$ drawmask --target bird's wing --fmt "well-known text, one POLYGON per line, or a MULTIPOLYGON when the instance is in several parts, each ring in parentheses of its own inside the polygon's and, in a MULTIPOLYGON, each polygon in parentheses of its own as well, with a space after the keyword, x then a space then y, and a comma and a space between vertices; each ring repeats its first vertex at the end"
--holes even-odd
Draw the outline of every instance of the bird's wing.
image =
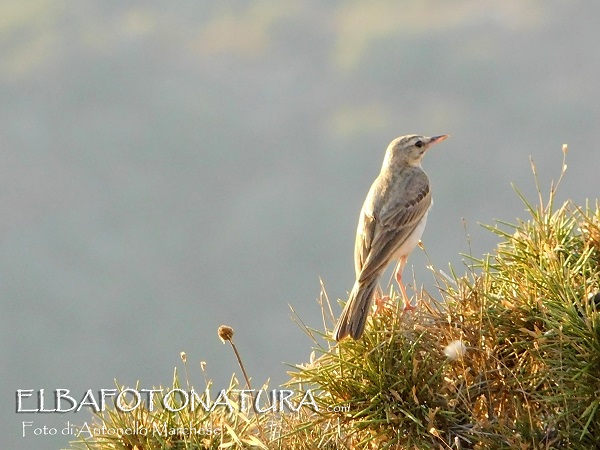
POLYGON ((359 278, 366 260, 369 254, 376 227, 376 222, 372 210, 365 209, 367 202, 366 200, 361 212, 356 236, 354 257, 356 278, 359 278))
POLYGON ((376 180, 371 189, 361 212, 355 245, 355 268, 360 282, 385 269, 394 255, 415 229, 427 212, 431 204, 431 196, 427 176, 421 169, 406 171, 403 177, 398 177, 398 181, 380 179, 376 180))

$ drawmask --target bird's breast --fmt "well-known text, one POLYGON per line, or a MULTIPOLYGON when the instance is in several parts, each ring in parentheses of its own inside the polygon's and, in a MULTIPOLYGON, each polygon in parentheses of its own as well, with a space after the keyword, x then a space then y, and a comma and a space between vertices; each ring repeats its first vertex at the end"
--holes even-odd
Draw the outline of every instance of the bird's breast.
POLYGON ((428 212, 426 212, 414 230, 394 254, 394 259, 399 259, 408 256, 415 248, 419 242, 423 234, 426 224, 428 212))

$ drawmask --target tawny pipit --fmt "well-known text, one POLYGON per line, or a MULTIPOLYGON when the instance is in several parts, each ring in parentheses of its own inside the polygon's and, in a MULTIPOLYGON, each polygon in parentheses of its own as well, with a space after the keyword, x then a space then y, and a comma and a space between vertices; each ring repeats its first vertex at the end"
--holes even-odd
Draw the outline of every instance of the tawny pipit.
POLYGON ((446 139, 447 135, 431 137, 409 135, 396 138, 388 145, 380 173, 372 185, 363 205, 358 222, 354 253, 356 280, 347 303, 338 321, 333 334, 334 339, 338 341, 349 335, 354 339, 359 339, 363 333, 373 297, 381 275, 392 261, 399 261, 396 278, 400 288, 406 309, 412 309, 402 279, 402 273, 408 257, 420 240, 426 224, 427 214, 432 202, 429 181, 427 176, 421 167, 421 160, 430 146, 446 139))

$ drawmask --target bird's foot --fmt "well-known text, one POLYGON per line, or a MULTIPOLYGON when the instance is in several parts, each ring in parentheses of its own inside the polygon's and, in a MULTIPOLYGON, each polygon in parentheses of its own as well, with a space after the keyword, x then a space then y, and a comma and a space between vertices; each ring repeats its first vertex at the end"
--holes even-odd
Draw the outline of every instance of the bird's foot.
POLYGON ((375 316, 377 315, 384 314, 390 307, 389 303, 390 301, 390 297, 386 295, 387 296, 380 297, 376 299, 375 300, 376 309, 375 310, 373 315, 375 316))
POLYGON ((412 311, 416 310, 416 306, 412 306, 410 299, 407 294, 406 290, 404 286, 401 282, 401 277, 400 279, 399 286, 401 290, 402 297, 404 302, 404 306, 403 313, 405 313, 408 311, 412 311))
POLYGON ((415 310, 417 309, 417 306, 413 306, 409 301, 406 301, 404 306, 403 313, 416 311, 415 310))

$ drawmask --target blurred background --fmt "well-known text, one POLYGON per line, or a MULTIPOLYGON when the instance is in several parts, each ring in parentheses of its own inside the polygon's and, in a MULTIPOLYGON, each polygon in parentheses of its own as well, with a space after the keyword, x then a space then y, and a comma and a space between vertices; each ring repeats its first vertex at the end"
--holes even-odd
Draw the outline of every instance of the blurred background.
MULTIPOLYGON (((557 197, 583 203, 598 196, 598 124, 600 117, 600 3, 589 1, 357 1, 92 2, 4 1, 0 4, 0 274, 1 441, 6 449, 67 448, 69 437, 21 436, 23 420, 49 426, 91 420, 89 409, 76 414, 15 414, 15 390, 69 388, 79 399, 87 389, 113 388, 115 380, 127 386, 169 386, 176 366, 182 369, 179 352, 186 351, 191 381, 202 388, 201 360, 216 389, 226 388, 233 372, 241 379, 232 351, 216 337, 219 324, 235 328, 235 340, 256 387, 270 378, 272 388, 286 380, 286 363, 307 362, 312 343, 290 319, 290 304, 309 326, 323 328, 318 303, 321 276, 331 300, 345 298, 353 283, 353 245, 358 213, 369 187, 379 170, 388 141, 402 134, 451 134, 451 138, 428 153, 423 165, 431 179, 435 202, 422 240, 435 267, 464 273, 462 252, 478 256, 493 251, 498 239, 478 225, 500 219, 512 222, 527 216, 510 183, 535 202, 529 156, 534 158, 545 193, 560 173, 563 143, 569 143, 568 170, 557 197)), ((426 256, 417 248, 406 267, 410 293, 422 286, 438 297, 426 256)))

